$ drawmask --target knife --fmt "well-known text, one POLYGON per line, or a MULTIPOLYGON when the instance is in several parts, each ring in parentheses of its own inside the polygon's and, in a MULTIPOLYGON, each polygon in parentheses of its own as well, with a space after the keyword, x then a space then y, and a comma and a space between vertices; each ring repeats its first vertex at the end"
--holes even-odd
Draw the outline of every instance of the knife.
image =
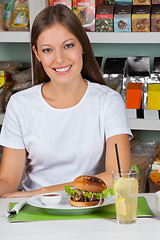
POLYGON ((7 210, 7 218, 13 217, 14 215, 18 214, 19 210, 21 210, 26 203, 26 201, 24 201, 17 203, 11 210, 7 210))

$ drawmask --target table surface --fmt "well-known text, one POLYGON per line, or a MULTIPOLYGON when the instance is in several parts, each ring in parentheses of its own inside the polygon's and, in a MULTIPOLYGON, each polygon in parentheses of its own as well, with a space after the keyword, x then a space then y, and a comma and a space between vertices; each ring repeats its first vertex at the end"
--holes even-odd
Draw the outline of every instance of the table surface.
POLYGON ((138 218, 136 223, 127 225, 119 224, 116 221, 116 219, 101 219, 61 220, 44 221, 34 222, 24 222, 10 223, 6 217, 6 212, 8 208, 9 202, 17 202, 25 199, 11 198, 0 198, 0 240, 31 240, 35 239, 40 240, 52 240, 56 239, 59 240, 63 239, 70 240, 94 239, 98 240, 103 239, 107 240, 111 238, 116 240, 120 239, 139 240, 148 240, 153 239, 159 237, 160 229, 160 214, 157 209, 155 199, 155 193, 147 193, 145 194, 140 194, 140 196, 144 196, 147 200, 148 204, 154 215, 154 218, 138 218))

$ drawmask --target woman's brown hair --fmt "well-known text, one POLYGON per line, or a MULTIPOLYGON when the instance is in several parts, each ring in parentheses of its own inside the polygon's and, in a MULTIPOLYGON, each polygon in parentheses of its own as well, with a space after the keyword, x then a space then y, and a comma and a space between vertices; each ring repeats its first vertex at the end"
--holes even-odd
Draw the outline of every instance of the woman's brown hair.
MULTIPOLYGON (((37 51, 37 42, 38 38, 42 32, 56 23, 60 23, 61 24, 65 27, 77 38, 81 45, 83 50, 83 67, 81 73, 83 78, 88 80, 92 82, 100 83, 105 85, 99 66, 95 58, 90 42, 86 33, 78 18, 74 12, 64 5, 60 4, 56 4, 58 5, 47 7, 40 12, 36 17, 33 23, 31 34, 31 46, 36 48, 37 51)), ((45 72, 42 65, 37 59, 32 49, 32 56, 34 75, 34 84, 37 84, 49 81, 51 80, 45 72)))

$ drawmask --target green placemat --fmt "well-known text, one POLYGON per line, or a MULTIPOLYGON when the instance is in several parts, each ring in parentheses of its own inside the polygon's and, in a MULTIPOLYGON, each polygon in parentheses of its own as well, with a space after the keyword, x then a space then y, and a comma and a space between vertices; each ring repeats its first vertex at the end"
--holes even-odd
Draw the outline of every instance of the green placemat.
MULTIPOLYGON (((20 210, 18 214, 14 216, 9 219, 10 222, 31 221, 35 221, 54 220, 58 220, 77 219, 82 219, 111 218, 115 218, 116 216, 115 208, 115 204, 113 203, 106 206, 104 206, 100 208, 99 207, 97 211, 87 214, 79 215, 58 215, 49 213, 40 208, 31 206, 27 204, 20 210)), ((145 198, 143 197, 138 197, 138 201, 137 214, 138 217, 153 217, 153 214, 149 207, 145 198)), ((10 202, 9 207, 10 209, 13 208, 16 203, 10 202)))

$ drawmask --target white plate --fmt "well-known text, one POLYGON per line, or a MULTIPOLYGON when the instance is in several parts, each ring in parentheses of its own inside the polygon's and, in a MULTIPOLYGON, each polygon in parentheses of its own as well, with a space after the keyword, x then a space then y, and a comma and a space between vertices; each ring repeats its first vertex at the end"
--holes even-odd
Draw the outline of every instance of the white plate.
POLYGON ((52 208, 45 206, 41 201, 41 195, 37 195, 32 197, 28 199, 27 203, 32 206, 40 208, 48 212, 53 214, 68 215, 72 215, 87 214, 92 212, 98 209, 99 208, 114 202, 114 196, 108 196, 107 199, 104 199, 104 203, 103 204, 99 206, 83 207, 74 207, 69 204, 69 196, 65 193, 67 192, 62 191, 61 192, 62 198, 59 204, 55 206, 52 208))

